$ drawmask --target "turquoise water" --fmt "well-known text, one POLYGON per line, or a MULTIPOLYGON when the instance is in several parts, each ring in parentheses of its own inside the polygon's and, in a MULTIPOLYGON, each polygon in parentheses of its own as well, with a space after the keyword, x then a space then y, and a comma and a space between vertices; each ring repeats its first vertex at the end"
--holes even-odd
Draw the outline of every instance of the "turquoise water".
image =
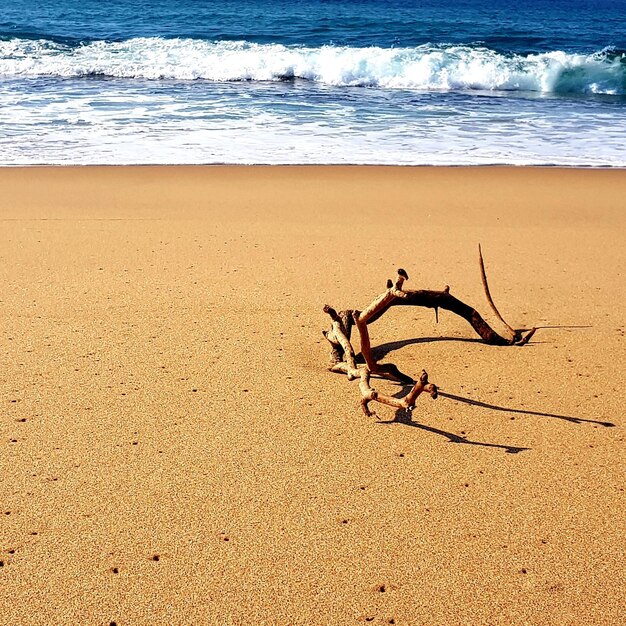
POLYGON ((240 1, 181 0, 14 2, 0 1, 0 164, 71 163, 258 163, 542 164, 626 167, 626 0, 526 2, 472 0, 240 1))

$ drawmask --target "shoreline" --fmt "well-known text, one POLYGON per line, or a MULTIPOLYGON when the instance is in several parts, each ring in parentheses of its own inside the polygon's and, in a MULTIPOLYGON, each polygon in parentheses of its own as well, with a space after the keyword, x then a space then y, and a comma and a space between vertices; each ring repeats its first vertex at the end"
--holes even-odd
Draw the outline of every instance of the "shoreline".
POLYGON ((503 164, 499 163, 487 164, 400 164, 356 163, 248 163, 225 163, 159 163, 87 164, 18 164, 14 165, 0 164, 0 170, 43 168, 145 168, 149 167, 162 168, 188 168, 200 167, 213 168, 218 167, 231 168, 364 168, 441 169, 511 169, 582 170, 626 170, 626 165, 577 165, 555 164, 503 164))

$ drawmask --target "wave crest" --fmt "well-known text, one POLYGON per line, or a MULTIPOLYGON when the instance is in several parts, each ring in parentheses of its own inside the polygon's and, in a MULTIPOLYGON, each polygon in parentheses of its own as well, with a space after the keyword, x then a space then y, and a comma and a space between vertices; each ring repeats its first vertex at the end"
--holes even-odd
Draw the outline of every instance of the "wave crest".
POLYGON ((164 80, 255 81, 278 81, 301 79, 334 86, 368 86, 389 89, 515 91, 564 94, 626 94, 626 53, 608 48, 592 54, 574 54, 558 51, 527 55, 505 55, 480 46, 443 46, 427 45, 410 48, 397 48, 324 46, 316 48, 226 41, 211 42, 191 39, 135 38, 120 42, 99 41, 73 46, 48 40, 33 40, 14 38, 0 42, 0 75, 14 77, 58 76, 73 77, 98 76, 116 78, 164 80))

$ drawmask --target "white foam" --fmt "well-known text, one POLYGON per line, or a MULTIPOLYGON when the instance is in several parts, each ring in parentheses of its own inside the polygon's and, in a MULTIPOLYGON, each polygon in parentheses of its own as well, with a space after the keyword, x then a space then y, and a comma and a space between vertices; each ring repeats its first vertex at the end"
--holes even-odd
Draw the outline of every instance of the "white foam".
POLYGON ((198 164, 207 163, 258 164, 314 164, 347 163, 356 164, 455 165, 502 164, 531 165, 626 166, 626 151, 622 139, 626 134, 626 123, 594 124, 594 120, 572 115, 565 121, 520 111, 502 116, 494 121, 493 112, 465 111, 443 121, 435 116, 398 120, 381 118, 375 123, 363 122, 352 116, 349 110, 338 110, 332 123, 303 117, 294 120, 290 113, 271 112, 254 106, 237 116, 231 115, 234 103, 222 102, 204 116, 187 109, 188 103, 163 96, 148 104, 135 106, 132 94, 126 96, 127 105, 121 106, 122 97, 111 93, 111 107, 106 107, 108 95, 100 92, 97 108, 90 96, 61 99, 33 106, 18 94, 13 97, 0 95, 0 126, 7 131, 0 135, 0 165, 70 164, 198 164))
POLYGON ((97 41, 73 47, 46 40, 15 39, 0 42, 0 75, 7 77, 30 77, 47 76, 70 77, 99 76, 106 77, 181 80, 201 79, 218 82, 241 81, 278 81, 297 78, 333 86, 369 86, 392 89, 509 91, 621 95, 625 93, 626 77, 626 56, 606 49, 593 54, 571 54, 559 51, 533 55, 504 55, 483 47, 467 46, 437 46, 427 45, 410 48, 348 47, 334 46, 308 47, 221 41, 217 42, 189 39, 135 38, 120 42, 97 41))
POLYGON ((463 47, 396 49, 364 48, 305 48, 187 40, 147 39, 69 47, 47 41, 10 40, 0 43, 0 165, 68 164, 226 163, 289 164, 297 163, 432 164, 549 164, 587 166, 626 166, 624 98, 550 98, 522 95, 519 91, 549 92, 569 89, 603 93, 620 92, 614 74, 624 65, 621 56, 607 51, 586 57, 553 53, 517 60, 480 48, 463 47), (84 80, 85 75, 120 76, 120 80, 84 80), (267 82, 296 76, 307 80, 284 84, 267 82), (176 80, 135 80, 136 76, 176 80), (350 87, 371 84, 372 90, 350 87))

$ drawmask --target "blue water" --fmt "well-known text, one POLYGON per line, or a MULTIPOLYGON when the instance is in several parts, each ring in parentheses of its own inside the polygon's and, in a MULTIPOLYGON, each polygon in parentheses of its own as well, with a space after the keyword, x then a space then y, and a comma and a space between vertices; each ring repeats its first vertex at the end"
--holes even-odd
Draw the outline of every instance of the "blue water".
POLYGON ((110 0, 0 1, 0 164, 75 163, 250 163, 549 164, 626 167, 626 0, 524 0, 348 0, 221 0, 110 0))

